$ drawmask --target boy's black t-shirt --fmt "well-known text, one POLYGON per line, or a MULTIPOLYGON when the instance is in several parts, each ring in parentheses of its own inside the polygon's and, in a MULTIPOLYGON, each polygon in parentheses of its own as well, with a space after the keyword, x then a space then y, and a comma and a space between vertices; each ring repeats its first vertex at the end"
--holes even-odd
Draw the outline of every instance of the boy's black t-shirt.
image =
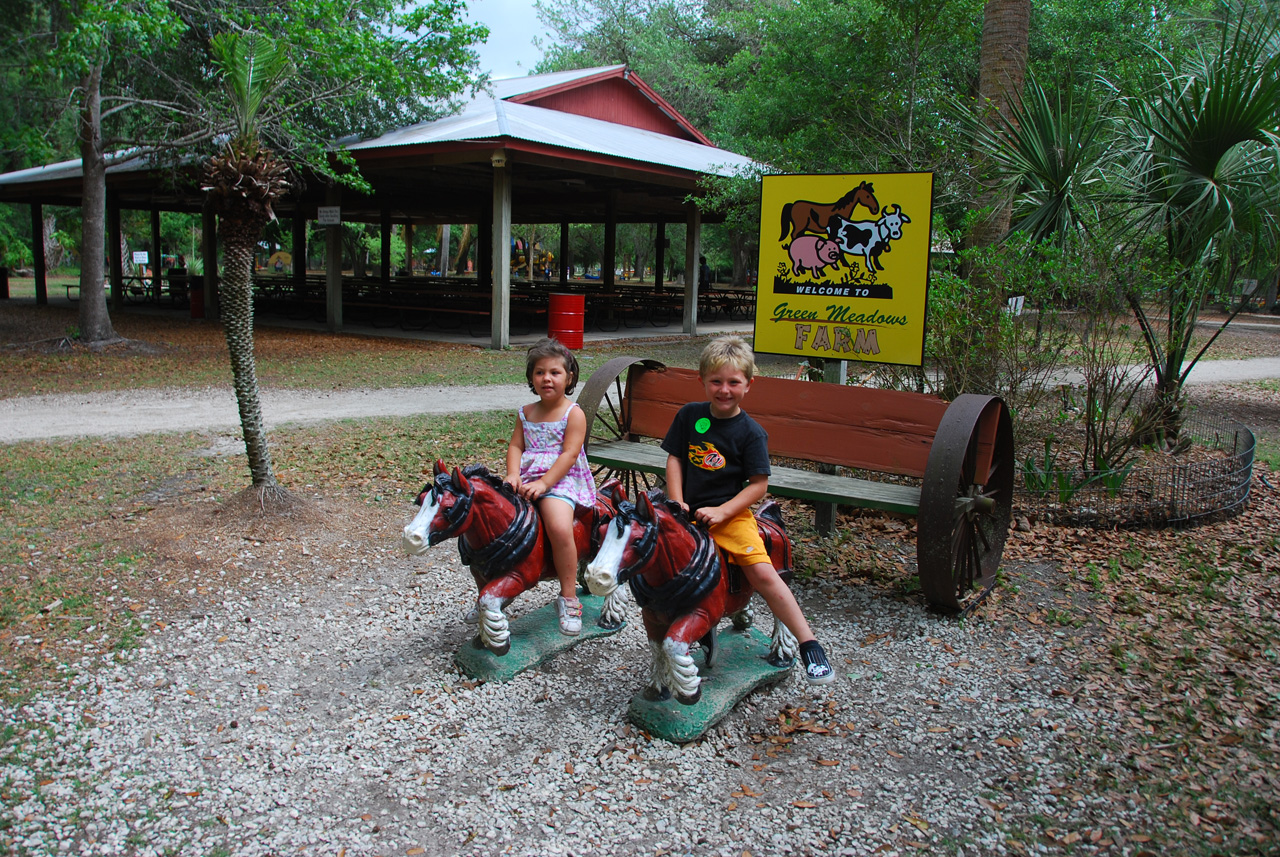
POLYGON ((695 402, 683 406, 677 413, 661 445, 662 449, 680 460, 684 477, 683 491, 685 503, 692 509, 721 505, 736 496, 750 476, 771 473, 768 454, 767 432, 744 411, 729 419, 719 419, 711 416, 710 403, 695 402))

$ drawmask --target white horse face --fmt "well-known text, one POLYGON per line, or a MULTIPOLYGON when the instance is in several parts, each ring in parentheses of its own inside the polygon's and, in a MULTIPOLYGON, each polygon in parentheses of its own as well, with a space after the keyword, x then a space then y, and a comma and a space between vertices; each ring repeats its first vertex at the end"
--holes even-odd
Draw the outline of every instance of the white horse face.
POLYGON ((630 527, 619 528, 616 524, 610 523, 605 526, 605 533, 596 556, 586 567, 585 580, 590 591, 597 596, 606 597, 612 594, 618 587, 618 576, 630 539, 630 527))
POLYGON ((432 523, 440 509, 439 494, 438 490, 430 490, 424 495, 421 508, 409 524, 404 528, 402 540, 402 544, 407 553, 412 556, 419 556, 426 552, 430 546, 429 537, 432 523))

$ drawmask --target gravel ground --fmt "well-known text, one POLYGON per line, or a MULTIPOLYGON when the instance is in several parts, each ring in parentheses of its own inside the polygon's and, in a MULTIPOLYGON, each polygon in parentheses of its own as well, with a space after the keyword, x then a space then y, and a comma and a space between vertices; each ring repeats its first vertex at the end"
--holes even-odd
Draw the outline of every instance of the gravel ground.
MULTIPOLYGON (((104 659, 87 658, 66 668, 65 690, 45 692, 3 714, 0 779, 9 790, 34 793, 0 824, 0 847, 17 855, 306 854, 734 855, 914 853, 925 846, 948 855, 1028 853, 1044 846, 1008 843, 1008 818, 1055 814, 1068 829, 1102 813, 1118 853, 1135 853, 1122 834, 1152 828, 1138 808, 1106 806, 1073 790, 1071 767, 1081 735, 1104 734, 1116 724, 1078 708, 1073 697, 1082 680, 1054 666, 1064 630, 942 617, 874 586, 799 586, 797 594, 842 674, 837 684, 811 691, 797 673, 771 690, 751 696, 701 740, 682 747, 650 738, 625 722, 628 700, 641 687, 648 654, 636 610, 620 635, 586 643, 507 684, 475 684, 452 666, 452 653, 470 637, 459 616, 475 592, 451 542, 411 560, 395 541, 402 521, 388 521, 378 546, 340 568, 313 557, 307 578, 247 573, 238 587, 166 624, 139 610, 147 632, 138 648, 104 659)), ((236 564, 277 571, 300 561, 273 545, 245 543, 236 564)), ((213 563, 169 584, 195 595, 220 576, 213 563)), ((555 593, 548 584, 513 604, 515 614, 549 603, 555 593)), ((769 616, 757 598, 757 626, 766 628, 769 616)))

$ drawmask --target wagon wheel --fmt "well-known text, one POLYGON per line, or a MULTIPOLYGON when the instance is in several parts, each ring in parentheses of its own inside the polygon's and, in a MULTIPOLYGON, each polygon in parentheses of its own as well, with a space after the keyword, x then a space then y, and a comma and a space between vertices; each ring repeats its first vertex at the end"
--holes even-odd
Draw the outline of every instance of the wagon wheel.
MULTIPOLYGON (((658 361, 625 356, 612 359, 591 374, 578 397, 578 402, 586 417, 588 426, 586 445, 589 453, 592 444, 635 439, 627 434, 624 424, 623 407, 628 370, 631 365, 641 363, 650 368, 662 368, 664 364, 658 361)), ((629 498, 633 500, 653 487, 665 487, 665 481, 656 475, 641 471, 617 469, 608 466, 592 464, 592 471, 599 486, 611 478, 618 478, 629 498)))
POLYGON ((1006 404, 997 397, 966 394, 957 398, 947 409, 937 431, 926 467, 918 519, 917 549, 920 580, 925 596, 934 604, 950 611, 967 612, 979 603, 993 587, 1010 524, 1014 478, 1014 454, 1011 418, 1006 404))

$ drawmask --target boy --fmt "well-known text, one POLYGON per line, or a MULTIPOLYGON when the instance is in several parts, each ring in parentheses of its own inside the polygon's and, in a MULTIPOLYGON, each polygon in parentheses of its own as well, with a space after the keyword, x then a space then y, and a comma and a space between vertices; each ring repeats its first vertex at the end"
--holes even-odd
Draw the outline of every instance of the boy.
POLYGON ((707 526, 714 541, 742 569, 756 592, 760 593, 771 611, 797 638, 807 680, 813 685, 834 682, 835 674, 792 593, 771 564, 750 508, 766 494, 770 472, 766 431, 740 407, 756 371, 752 349, 741 337, 729 336, 711 341, 701 355, 699 373, 708 401, 691 403, 681 407, 661 445, 668 454, 666 467, 667 495, 692 514, 694 520, 707 526))

